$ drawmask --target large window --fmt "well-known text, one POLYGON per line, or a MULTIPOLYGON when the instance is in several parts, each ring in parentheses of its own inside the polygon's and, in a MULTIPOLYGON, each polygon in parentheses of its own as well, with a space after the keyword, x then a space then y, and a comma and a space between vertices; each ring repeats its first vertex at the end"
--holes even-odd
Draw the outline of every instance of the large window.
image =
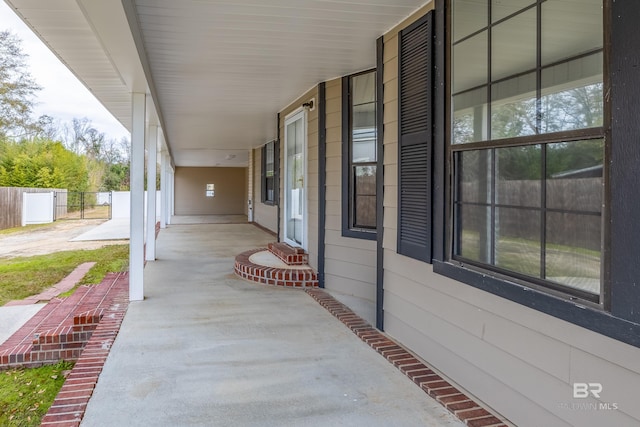
POLYGON ((277 184, 276 175, 276 145, 275 141, 271 141, 262 147, 262 166, 261 179, 262 201, 263 203, 273 205, 276 199, 276 188, 277 184))
POLYGON ((376 71, 370 71, 343 78, 343 93, 343 180, 343 223, 345 231, 353 237, 365 237, 375 238, 376 220, 376 185, 377 151, 376 98, 376 71))
POLYGON ((603 47, 602 0, 509 0, 451 0, 451 127, 449 148, 453 167, 452 213, 453 219, 452 259, 532 284, 565 292, 596 303, 602 302, 602 227, 604 144, 603 47))

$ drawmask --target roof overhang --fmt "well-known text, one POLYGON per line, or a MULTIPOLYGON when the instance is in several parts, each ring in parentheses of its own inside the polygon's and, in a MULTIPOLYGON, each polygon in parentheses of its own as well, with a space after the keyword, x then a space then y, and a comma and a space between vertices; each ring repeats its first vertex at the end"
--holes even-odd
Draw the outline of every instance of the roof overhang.
POLYGON ((375 40, 424 4, 425 0, 375 0, 355 2, 351 0, 187 0, 178 2, 173 0, 5 0, 30 27, 124 126, 131 130, 131 92, 150 94, 147 121, 161 126, 176 166, 246 166, 248 159, 248 151, 275 138, 277 113, 306 91, 320 82, 375 67, 375 40))

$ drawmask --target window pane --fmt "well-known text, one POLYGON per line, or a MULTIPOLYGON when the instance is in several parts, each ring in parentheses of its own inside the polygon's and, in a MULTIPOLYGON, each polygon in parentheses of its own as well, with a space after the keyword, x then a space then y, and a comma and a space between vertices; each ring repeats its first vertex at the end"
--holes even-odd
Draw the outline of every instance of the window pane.
POLYGON ((547 149, 547 184, 546 195, 548 208, 553 209, 601 213, 603 198, 603 173, 604 141, 599 139, 564 143, 548 144, 547 149))
POLYGON ((546 278, 559 283, 596 294, 600 294, 601 240, 601 220, 600 216, 563 213, 547 213, 547 220, 546 271, 546 278))
POLYGON ((476 150, 462 152, 457 155, 458 185, 458 192, 456 200, 468 203, 491 203, 491 195, 490 191, 491 185, 491 167, 492 150, 476 150))
POLYGON ((502 205, 518 206, 541 207, 541 170, 542 166, 540 145, 496 149, 497 160, 496 165, 497 178, 496 203, 502 205))
POLYGON ((272 177, 268 177, 270 178, 266 178, 265 182, 266 192, 266 201, 274 201, 274 178, 272 177))
POLYGON ((377 145, 376 142, 376 95, 375 91, 376 85, 376 72, 370 72, 351 77, 351 89, 352 93, 351 100, 351 118, 352 162, 375 162, 377 145))
POLYGON ((528 6, 535 2, 534 0, 492 0, 492 7, 491 11, 492 15, 492 22, 495 22, 508 16, 511 15, 527 6, 528 6))
MULTIPOLYGON (((535 69, 536 65, 536 9, 533 8, 495 26, 492 31, 492 43, 491 50, 492 60, 491 79, 493 81, 519 73, 530 70, 535 69)), ((487 55, 484 51, 482 55, 487 55)))
POLYGON ((598 53, 554 66, 542 70, 542 128, 541 132, 546 133, 602 126, 604 114, 603 103, 603 61, 602 54, 598 53))
POLYGON ((265 175, 268 177, 272 177, 274 174, 274 144, 275 143, 271 142, 266 145, 265 154, 265 175))
POLYGON ((355 166, 355 180, 354 185, 355 199, 354 226, 359 227, 372 228, 376 228, 376 166, 371 165, 367 166, 355 166))
POLYGON ((488 0, 452 0, 453 16, 453 26, 454 24, 453 40, 457 41, 487 26, 488 24, 488 0))
POLYGON ((453 107, 454 111, 453 128, 453 144, 460 144, 481 141, 488 139, 487 130, 487 89, 483 87, 479 89, 459 94, 453 97, 453 107))
POLYGON ((496 238, 495 257, 495 265, 501 268, 534 277, 540 277, 541 269, 541 248, 540 239, 541 235, 540 222, 540 211, 534 211, 523 209, 496 208, 495 229, 496 238))
POLYGON ((488 51, 488 31, 483 32, 453 46, 453 92, 459 92, 488 83, 488 61, 487 57, 488 51))
POLYGON ((457 219, 460 229, 455 231, 458 237, 456 250, 456 254, 475 261, 486 263, 490 263, 491 245, 491 216, 489 207, 473 205, 458 205, 457 219))
POLYGON ((537 114, 536 105, 536 73, 530 73, 492 85, 491 94, 491 139, 510 138, 536 134, 536 118, 537 114))
POLYGON ((353 125, 352 134, 352 162, 375 162, 377 158, 376 153, 377 146, 376 141, 376 112, 375 103, 370 103, 353 106, 352 113, 352 121, 353 125))
POLYGON ((375 102, 376 72, 370 72, 351 77, 352 87, 352 99, 353 105, 357 105, 375 102))
POLYGON ((603 47, 603 27, 602 10, 603 4, 602 0, 550 0, 542 3, 542 66, 603 47))

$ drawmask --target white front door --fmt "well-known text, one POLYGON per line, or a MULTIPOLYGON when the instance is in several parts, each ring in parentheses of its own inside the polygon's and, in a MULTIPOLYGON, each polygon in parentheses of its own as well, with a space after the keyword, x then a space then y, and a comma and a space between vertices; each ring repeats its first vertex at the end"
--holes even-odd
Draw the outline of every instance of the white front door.
POLYGON ((284 164, 285 173, 284 190, 284 241, 292 246, 307 249, 306 234, 306 206, 307 202, 306 179, 306 138, 307 134, 306 111, 303 109, 285 118, 285 141, 284 164))

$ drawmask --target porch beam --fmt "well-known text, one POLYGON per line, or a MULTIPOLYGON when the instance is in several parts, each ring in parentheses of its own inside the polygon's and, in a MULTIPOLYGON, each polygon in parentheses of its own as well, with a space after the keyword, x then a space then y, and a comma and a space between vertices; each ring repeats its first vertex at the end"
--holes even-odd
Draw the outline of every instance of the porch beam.
POLYGON ((130 235, 129 266, 129 301, 140 301, 144 299, 144 291, 143 287, 144 275, 144 165, 146 114, 146 93, 132 93, 132 120, 131 143, 130 170, 130 235))

